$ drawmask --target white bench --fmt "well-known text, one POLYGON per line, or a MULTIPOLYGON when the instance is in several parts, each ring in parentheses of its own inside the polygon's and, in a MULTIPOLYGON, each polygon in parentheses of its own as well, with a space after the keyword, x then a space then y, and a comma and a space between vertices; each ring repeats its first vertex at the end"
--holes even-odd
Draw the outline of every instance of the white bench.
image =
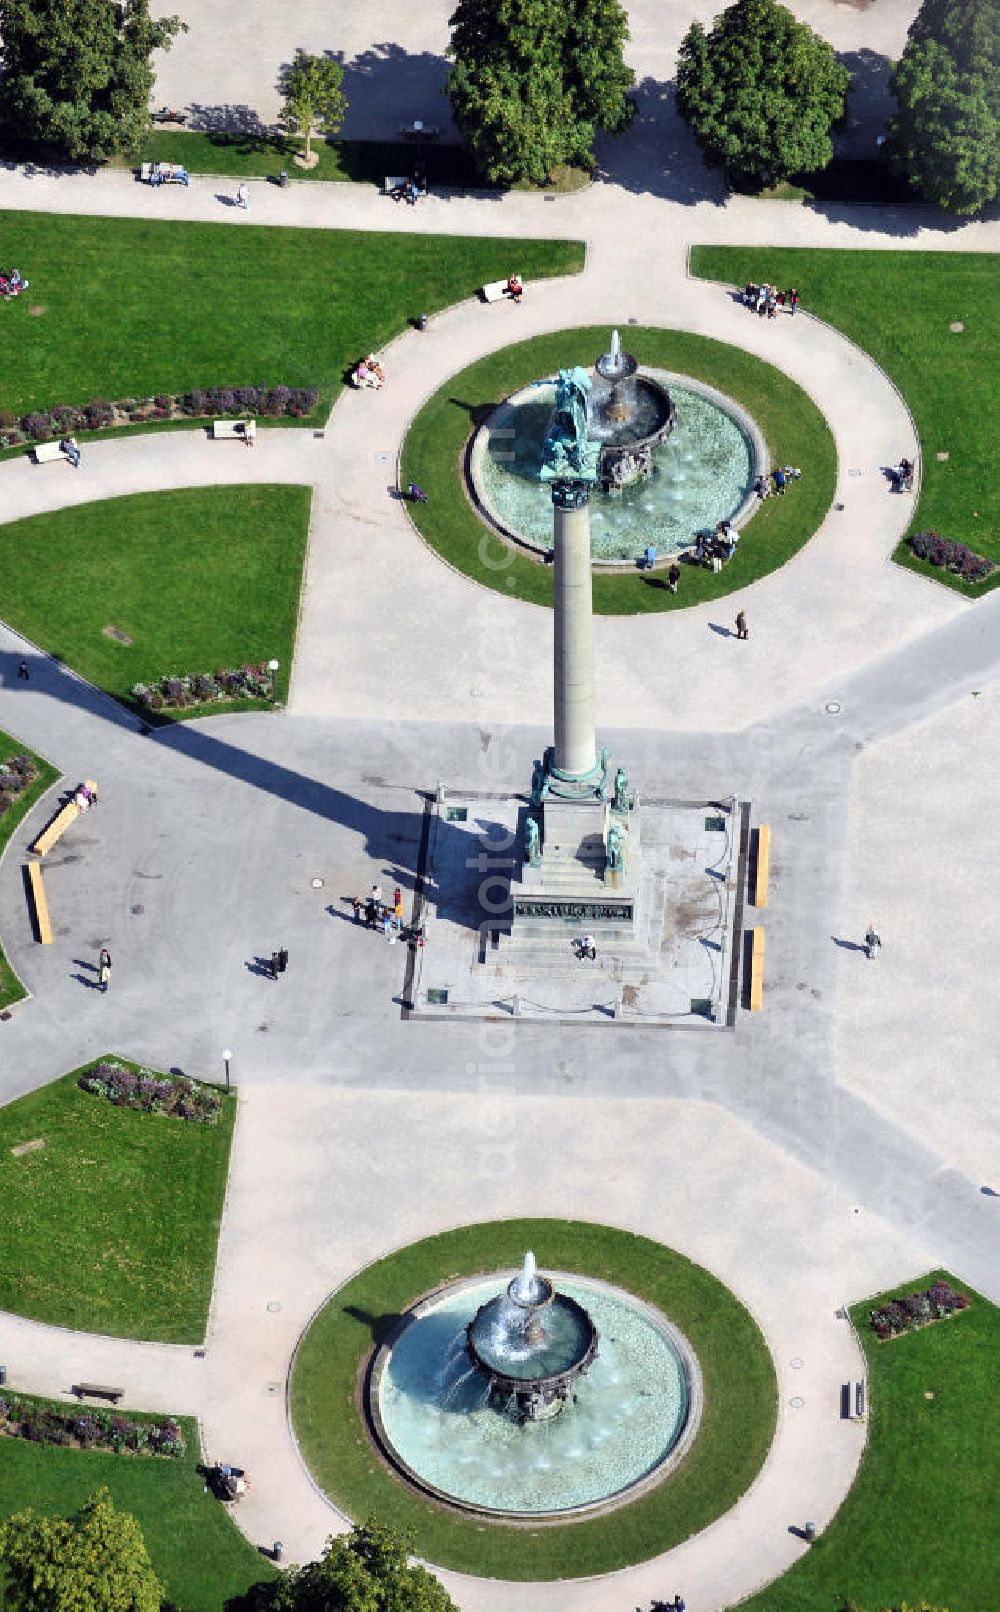
POLYGON ((36 444, 33 449, 35 462, 39 464, 50 462, 59 459, 69 458, 58 441, 41 444, 36 444))
POLYGON ((394 196, 401 192, 409 185, 410 181, 408 177, 404 176, 386 176, 383 182, 383 194, 394 196))
MULTIPOLYGON (((506 295, 508 282, 507 278, 483 285, 482 294, 485 302, 490 303, 500 300, 506 295)), ((523 287, 523 279, 517 275, 523 287)))
POLYGON ((212 434, 214 439, 226 439, 253 440, 256 432, 256 420, 241 420, 215 419, 213 423, 212 434))

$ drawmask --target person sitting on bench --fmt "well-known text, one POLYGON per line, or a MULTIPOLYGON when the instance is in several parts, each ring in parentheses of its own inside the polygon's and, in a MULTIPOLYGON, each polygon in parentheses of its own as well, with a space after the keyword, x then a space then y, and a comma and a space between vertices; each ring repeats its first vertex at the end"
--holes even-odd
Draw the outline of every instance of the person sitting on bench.
POLYGON ((60 440, 59 445, 60 450, 75 468, 79 468, 81 461, 81 451, 74 436, 66 436, 60 440))
POLYGON ((891 472, 895 490, 902 492, 912 491, 914 468, 913 463, 904 457, 891 472))
POLYGON ((505 289, 505 294, 510 296, 515 302, 519 302, 523 296, 524 290, 523 283, 519 275, 512 273, 508 278, 505 289))

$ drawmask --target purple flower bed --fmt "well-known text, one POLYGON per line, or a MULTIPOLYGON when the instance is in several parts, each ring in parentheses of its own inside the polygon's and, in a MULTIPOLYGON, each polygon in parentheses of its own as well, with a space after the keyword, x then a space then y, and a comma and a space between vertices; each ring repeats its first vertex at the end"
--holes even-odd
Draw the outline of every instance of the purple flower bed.
POLYGON ((954 1291, 948 1283, 941 1281, 932 1285, 929 1289, 904 1295, 872 1309, 870 1313, 870 1322, 879 1340, 885 1341, 892 1337, 966 1309, 969 1301, 965 1295, 954 1291))
POLYGON ((274 696, 273 678, 265 662, 247 664, 242 667, 180 677, 168 676, 150 684, 138 683, 131 687, 131 697, 151 711, 178 710, 200 705, 242 699, 272 700, 274 696))
POLYGON ((84 406, 60 404, 46 411, 35 411, 19 416, 8 412, 0 413, 0 448, 16 445, 26 440, 39 442, 67 435, 144 421, 206 417, 254 417, 258 416, 302 418, 311 414, 322 398, 318 388, 261 385, 248 387, 195 389, 183 394, 158 394, 154 397, 111 401, 97 398, 84 406))
POLYGON ((82 1448, 110 1449, 117 1453, 144 1454, 177 1457, 184 1453, 185 1445, 182 1430, 173 1419, 138 1421, 121 1414, 96 1410, 79 1411, 0 1392, 0 1435, 23 1438, 35 1442, 82 1448))
POLYGON ((930 564, 946 569, 966 581, 974 583, 984 579, 996 568, 993 561, 974 552, 964 544, 948 540, 932 530, 911 535, 907 540, 914 555, 930 564))
POLYGON ((104 1097, 115 1105, 146 1113, 161 1114, 207 1124, 216 1124, 222 1110, 222 1097, 217 1092, 184 1076, 167 1076, 142 1068, 135 1070, 114 1060, 103 1060, 80 1076, 78 1084, 84 1091, 104 1097))
POLYGON ((21 754, 11 757, 0 763, 0 818, 13 805, 17 796, 39 777, 38 769, 33 759, 29 756, 21 754))

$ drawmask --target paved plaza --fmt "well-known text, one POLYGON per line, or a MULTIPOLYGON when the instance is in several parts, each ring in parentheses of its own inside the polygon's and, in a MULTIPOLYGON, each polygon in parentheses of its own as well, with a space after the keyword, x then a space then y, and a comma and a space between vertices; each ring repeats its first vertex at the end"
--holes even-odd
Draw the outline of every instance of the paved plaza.
MULTIPOLYGON (((91 443, 83 476, 12 460, 0 465, 4 520, 131 492, 252 481, 310 485, 315 497, 289 709, 278 715, 225 716, 145 734, 124 710, 0 624, 0 724, 75 779, 98 777, 102 803, 45 862, 55 944, 34 946, 25 914, 20 855, 51 808, 39 802, 0 865, 0 933, 30 996, 0 1026, 0 1102, 107 1050, 218 1079, 229 1046, 241 1098, 206 1352, 76 1334, 0 1314, 0 1354, 16 1387, 61 1396, 81 1377, 126 1382, 131 1405, 199 1416, 209 1458, 239 1459, 255 1477, 236 1519, 255 1545, 282 1538, 287 1560, 307 1560, 345 1523, 312 1486, 288 1433, 284 1389, 295 1341, 323 1298, 363 1266, 413 1239, 481 1218, 554 1215, 606 1222, 662 1241, 709 1268, 751 1308, 773 1353, 781 1397, 776 1442, 756 1483, 733 1511, 671 1553, 603 1580, 516 1585, 440 1573, 464 1612, 603 1612, 683 1590, 690 1612, 718 1612, 787 1569, 805 1547, 789 1527, 830 1522, 856 1474, 865 1430, 840 1419, 839 1387, 864 1369, 840 1307, 941 1264, 1000 1303, 995 1253, 1000 1126, 991 1094, 1000 1009, 983 982, 1000 941, 1000 875, 990 849, 1000 735, 1000 592, 974 604, 889 561, 912 506, 888 494, 879 466, 922 451, 906 403, 870 358, 817 319, 750 320, 722 288, 688 277, 688 249, 699 242, 998 251, 1000 224, 945 222, 936 212, 726 201, 688 143, 667 96, 677 41, 692 11, 639 2, 631 14, 643 114, 588 191, 570 197, 437 195, 411 212, 358 185, 250 186, 252 224, 585 239, 583 275, 529 287, 522 307, 461 302, 387 348, 385 391, 339 397, 324 434, 260 431, 253 456, 183 431, 91 443), (354 924, 351 896, 399 883, 408 913, 427 898, 426 823, 441 790, 511 823, 551 728, 552 624, 547 611, 480 589, 424 547, 391 485, 408 421, 453 372, 514 340, 575 324, 625 325, 631 317, 743 346, 786 371, 823 410, 838 445, 838 505, 791 563, 721 605, 595 622, 598 732, 649 802, 744 802, 773 833, 764 1012, 692 1033, 592 1012, 602 997, 572 958, 554 970, 560 1002, 581 990, 582 1014, 411 1014, 412 993, 450 971, 471 990, 484 969, 455 892, 464 843, 441 844, 442 900, 423 958, 354 924), (108 996, 84 988, 80 964, 106 943, 116 957, 108 996), (284 945, 289 972, 269 980, 259 962, 284 945), (858 945, 873 920, 885 944, 876 963, 858 945), (748 644, 726 631, 741 607, 752 625, 748 644)), ((343 49, 352 64, 350 135, 386 137, 403 117, 438 119, 448 9, 337 8, 303 0, 291 38, 281 8, 245 0, 181 0, 193 30, 163 62, 155 99, 272 123, 275 70, 296 46, 343 49)), ((0 168, 0 207, 244 224, 209 177, 154 192, 121 173, 66 175, 0 168)), ((916 6, 799 1, 794 9, 867 70, 847 139, 861 149, 916 6)), ((479 1004, 529 991, 538 961, 508 946, 479 1004)), ((672 830, 664 816, 660 845, 668 868, 672 830)))

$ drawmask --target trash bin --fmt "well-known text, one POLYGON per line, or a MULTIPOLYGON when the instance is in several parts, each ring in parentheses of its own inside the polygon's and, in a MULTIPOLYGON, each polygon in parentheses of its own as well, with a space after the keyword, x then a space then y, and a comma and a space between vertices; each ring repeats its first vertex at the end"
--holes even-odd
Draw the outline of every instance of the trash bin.
POLYGON ((0 1364, 0 1386, 6 1385, 7 1376, 6 1367, 0 1364))
POLYGON ((287 170, 281 170, 279 174, 279 186, 283 188, 287 187, 289 183, 289 175, 287 170))
POLYGON ((283 1542, 279 1540, 275 1540, 272 1549, 272 1558, 275 1563, 281 1563, 283 1556, 283 1542))
POLYGON ((807 1542, 811 1543, 815 1541, 816 1535, 816 1528, 814 1523, 810 1521, 805 1524, 804 1535, 807 1542))
POLYGON ((419 331, 425 331, 428 329, 429 321, 427 313, 420 313, 417 323, 419 331))

